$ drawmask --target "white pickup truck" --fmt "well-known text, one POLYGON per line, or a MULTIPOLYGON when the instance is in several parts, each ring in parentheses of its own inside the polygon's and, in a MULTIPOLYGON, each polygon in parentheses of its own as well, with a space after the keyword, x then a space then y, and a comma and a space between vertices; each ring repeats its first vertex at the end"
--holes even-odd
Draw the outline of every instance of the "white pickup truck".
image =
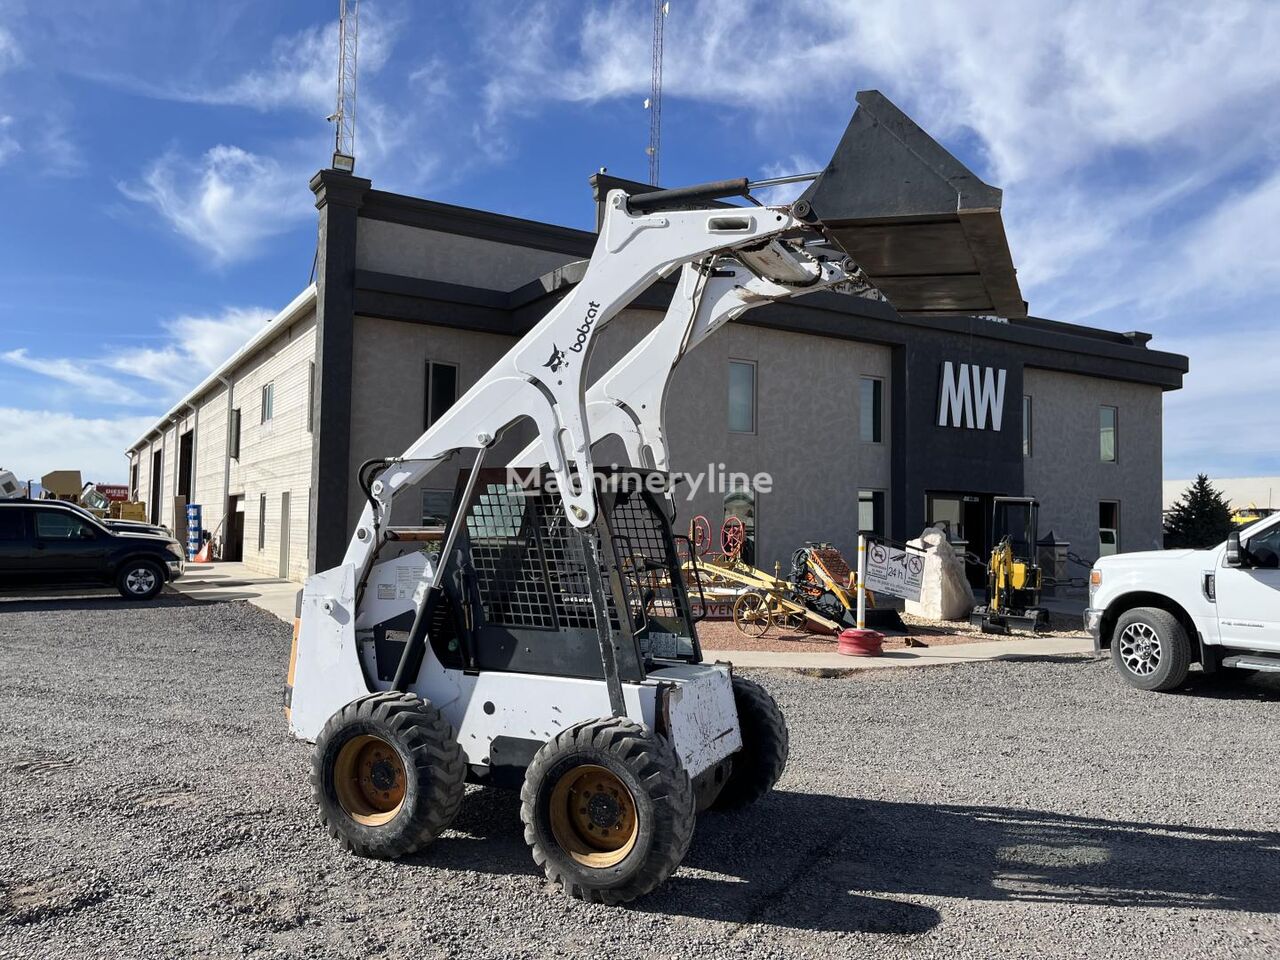
POLYGON ((1168 691, 1184 683, 1191 663, 1199 663, 1207 673, 1225 669, 1280 672, 1280 513, 1231 534, 1225 542, 1213 548, 1124 553, 1100 558, 1090 572, 1089 603, 1083 621, 1099 652, 1109 647, 1114 664, 1128 683, 1142 690, 1168 691))

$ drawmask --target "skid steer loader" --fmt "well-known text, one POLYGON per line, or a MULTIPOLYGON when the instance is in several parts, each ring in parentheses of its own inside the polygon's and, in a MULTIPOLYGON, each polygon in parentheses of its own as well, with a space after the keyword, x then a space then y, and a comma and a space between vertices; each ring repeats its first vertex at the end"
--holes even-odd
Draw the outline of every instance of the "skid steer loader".
POLYGON ((591 260, 561 273, 574 279, 562 300, 403 455, 366 462, 357 476, 367 501, 341 565, 309 577, 302 593, 285 700, 292 732, 313 742, 311 782, 322 820, 334 837, 356 853, 382 858, 409 854, 436 838, 457 814, 467 780, 520 787, 525 838, 549 879, 575 898, 618 904, 653 890, 678 867, 688 847, 699 810, 741 808, 768 793, 788 762, 788 728, 772 697, 724 663, 704 663, 673 532, 666 418, 671 373, 682 357, 726 322, 754 307, 825 289, 870 297, 895 288, 913 312, 1016 314, 1021 306, 999 216, 999 191, 984 185, 877 92, 867 92, 826 170, 785 180, 812 182, 792 205, 760 206, 750 191, 780 182, 736 180, 644 193, 609 192, 591 260), (646 287, 678 271, 675 292, 663 320, 588 389, 583 377, 597 332, 646 287), (442 533, 390 526, 391 502, 449 456, 474 450, 474 465, 460 476, 454 515, 442 533), (485 466, 485 456, 502 432, 527 417, 537 428, 537 440, 504 469, 485 466), (593 465, 592 444, 608 436, 621 437, 631 466, 605 472, 593 465))

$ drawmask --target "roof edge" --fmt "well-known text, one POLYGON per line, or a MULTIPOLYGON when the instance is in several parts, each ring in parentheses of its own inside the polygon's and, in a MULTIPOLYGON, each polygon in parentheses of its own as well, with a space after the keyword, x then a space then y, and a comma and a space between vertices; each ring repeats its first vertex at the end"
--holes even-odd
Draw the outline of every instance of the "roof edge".
POLYGON ((183 410, 191 406, 192 402, 260 346, 297 322, 309 308, 314 306, 317 296, 316 284, 311 284, 301 292, 237 350, 172 407, 132 444, 126 448, 126 454, 145 445, 150 438, 159 432, 183 410))

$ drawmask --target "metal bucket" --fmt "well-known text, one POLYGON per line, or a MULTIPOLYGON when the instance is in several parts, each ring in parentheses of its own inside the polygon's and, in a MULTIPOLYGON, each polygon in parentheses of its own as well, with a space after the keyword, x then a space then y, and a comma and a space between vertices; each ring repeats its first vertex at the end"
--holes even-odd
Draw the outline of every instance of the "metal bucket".
POLYGON ((908 314, 1026 316, 1026 306, 1022 298, 1001 218, 1001 190, 984 183, 878 91, 858 92, 858 106, 829 164, 801 197, 833 238, 859 265, 899 312, 908 314))

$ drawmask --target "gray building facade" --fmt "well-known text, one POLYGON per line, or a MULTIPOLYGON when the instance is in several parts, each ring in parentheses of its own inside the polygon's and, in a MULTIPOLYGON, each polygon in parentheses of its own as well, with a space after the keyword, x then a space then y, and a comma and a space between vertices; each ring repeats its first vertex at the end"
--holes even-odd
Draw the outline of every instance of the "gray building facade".
MULTIPOLYGON (((1031 495, 1042 501, 1040 526, 1092 561, 1111 528, 1122 551, 1160 544, 1162 394, 1180 387, 1188 360, 1149 348, 1146 334, 1113 332, 1050 321, 902 316, 878 301, 821 293, 753 310, 723 328, 681 362, 672 384, 669 422, 673 469, 688 474, 769 474, 771 489, 708 490, 706 479, 690 500, 680 499, 678 527, 700 513, 717 529, 728 512, 749 516, 758 565, 786 567, 792 550, 809 540, 829 541, 851 554, 861 526, 904 541, 938 521, 977 554, 989 549, 991 497, 1031 495)), ((303 538, 307 570, 339 563, 363 502, 355 471, 368 458, 397 455, 543 316, 565 288, 556 268, 590 256, 596 234, 378 191, 366 180, 326 169, 311 180, 319 214, 319 251, 315 287, 291 321, 303 343, 288 379, 308 384, 288 401, 305 405, 288 429, 277 423, 268 447, 261 446, 261 416, 240 411, 241 458, 229 469, 229 438, 194 440, 193 470, 200 476, 234 475, 239 489, 207 483, 193 495, 218 500, 205 514, 221 518, 233 493, 248 512, 243 552, 245 562, 267 572, 284 569, 279 551, 289 550, 288 576, 301 575, 303 538), (254 459, 272 446, 288 451, 254 481, 254 459), (287 542, 272 541, 271 529, 286 524, 287 542)), ((144 477, 158 449, 177 477, 182 468, 165 446, 186 409, 201 408, 212 383, 234 391, 241 376, 260 394, 264 374, 252 343, 128 451, 144 477)), ((674 285, 658 282, 600 333, 590 362, 593 374, 602 372, 663 315, 674 285)), ((447 509, 464 456, 433 471, 417 494, 400 496, 393 523, 418 523, 447 509)), ((488 461, 502 464, 532 437, 528 426, 516 426, 488 461)), ((597 451, 598 463, 620 458, 606 441, 597 451)), ((595 176, 597 195, 619 182, 595 176)), ((226 434, 229 412, 210 428, 226 434)))

